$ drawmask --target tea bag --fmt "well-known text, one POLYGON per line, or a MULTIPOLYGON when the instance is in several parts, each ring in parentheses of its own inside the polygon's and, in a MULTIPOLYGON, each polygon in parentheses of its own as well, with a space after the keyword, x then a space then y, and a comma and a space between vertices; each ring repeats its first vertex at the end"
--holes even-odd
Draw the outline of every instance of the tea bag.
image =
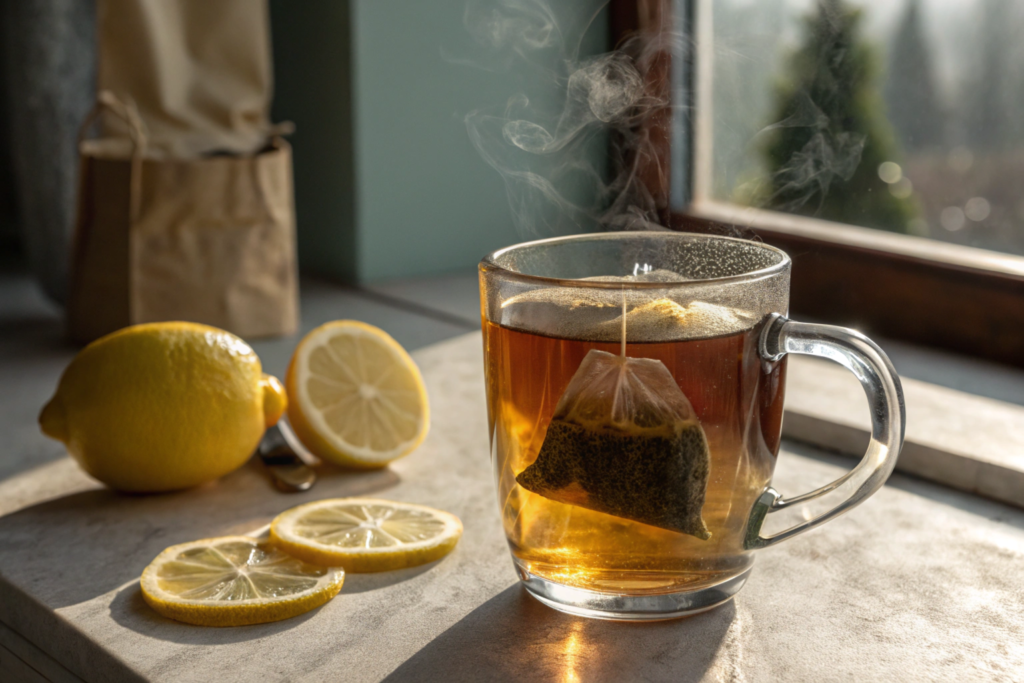
POLYGON ((686 534, 705 540, 711 537, 701 515, 710 468, 710 456, 706 436, 688 400, 665 365, 659 360, 619 356, 595 349, 588 352, 559 401, 536 460, 515 478, 523 488, 550 499, 686 534))

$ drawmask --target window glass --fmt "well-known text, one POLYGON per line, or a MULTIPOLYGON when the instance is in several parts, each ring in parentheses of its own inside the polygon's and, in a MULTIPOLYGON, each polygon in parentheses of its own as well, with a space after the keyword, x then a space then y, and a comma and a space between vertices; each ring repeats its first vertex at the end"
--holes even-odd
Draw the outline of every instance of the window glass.
POLYGON ((1014 0, 714 0, 713 6, 712 198, 1000 251, 1024 255, 1024 84, 1024 3, 1014 0))

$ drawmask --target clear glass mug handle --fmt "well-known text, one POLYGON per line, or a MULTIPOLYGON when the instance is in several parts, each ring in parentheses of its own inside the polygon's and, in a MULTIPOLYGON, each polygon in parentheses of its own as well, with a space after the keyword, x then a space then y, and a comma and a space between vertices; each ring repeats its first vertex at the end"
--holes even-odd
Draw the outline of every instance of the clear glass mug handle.
POLYGON ((760 338, 760 355, 766 361, 777 361, 789 352, 823 357, 839 363, 851 371, 860 380, 868 399, 872 421, 871 437, 866 453, 855 468, 842 477, 816 490, 787 499, 770 486, 755 503, 749 518, 745 543, 747 550, 766 547, 818 526, 856 506, 879 489, 891 474, 903 443, 905 428, 905 405, 900 381, 889 359, 877 345, 859 332, 836 326, 795 322, 775 313, 765 326, 760 338), (761 528, 768 514, 824 496, 834 491, 840 491, 835 497, 843 496, 839 502, 822 514, 768 537, 760 536, 761 528))

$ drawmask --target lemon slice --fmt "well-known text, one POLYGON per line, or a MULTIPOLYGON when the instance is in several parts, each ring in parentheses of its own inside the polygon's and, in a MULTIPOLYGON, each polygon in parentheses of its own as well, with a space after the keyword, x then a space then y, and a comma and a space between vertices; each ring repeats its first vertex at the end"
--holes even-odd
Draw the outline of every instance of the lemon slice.
POLYGON ((415 449, 426 436, 430 422, 427 396, 421 375, 413 360, 401 346, 381 329, 360 322, 343 320, 325 324, 307 334, 296 349, 286 375, 289 420, 301 441, 317 456, 344 466, 364 468, 381 467, 415 449))
POLYGON ((342 567, 351 572, 379 572, 420 565, 443 557, 455 547, 463 531, 462 522, 452 514, 424 506, 365 498, 327 499, 305 504, 281 513, 271 522, 270 539, 286 552, 311 563, 342 567))
POLYGON ((151 607, 163 616, 179 621, 202 626, 236 626, 276 621, 302 614, 327 602, 340 591, 345 574, 342 569, 311 565, 288 555, 267 542, 244 536, 235 536, 201 540, 173 546, 160 553, 144 571, 140 580, 143 597, 151 607))

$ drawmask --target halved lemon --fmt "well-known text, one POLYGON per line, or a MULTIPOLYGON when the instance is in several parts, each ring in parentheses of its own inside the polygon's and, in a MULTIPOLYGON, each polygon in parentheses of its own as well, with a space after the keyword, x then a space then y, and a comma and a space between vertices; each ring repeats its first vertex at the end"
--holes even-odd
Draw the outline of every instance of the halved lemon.
POLYGON ((172 546, 160 553, 144 571, 140 583, 145 601, 161 615, 182 622, 205 626, 237 626, 276 621, 299 615, 326 603, 341 591, 345 573, 342 569, 312 565, 290 556, 267 542, 243 536, 208 539, 172 546))
POLYGON ((429 424, 429 409, 426 391, 419 369, 406 351, 384 331, 362 322, 343 320, 325 324, 309 332, 296 348, 286 375, 286 386, 289 397, 288 416, 296 435, 317 456, 344 466, 362 468, 382 467, 414 450, 425 439, 429 424))
POLYGON ((369 498, 324 499, 282 512, 271 522, 270 539, 286 552, 310 563, 342 567, 351 572, 377 572, 415 566, 439 559, 451 551, 461 536, 463 529, 461 521, 452 514, 424 506, 369 498))

